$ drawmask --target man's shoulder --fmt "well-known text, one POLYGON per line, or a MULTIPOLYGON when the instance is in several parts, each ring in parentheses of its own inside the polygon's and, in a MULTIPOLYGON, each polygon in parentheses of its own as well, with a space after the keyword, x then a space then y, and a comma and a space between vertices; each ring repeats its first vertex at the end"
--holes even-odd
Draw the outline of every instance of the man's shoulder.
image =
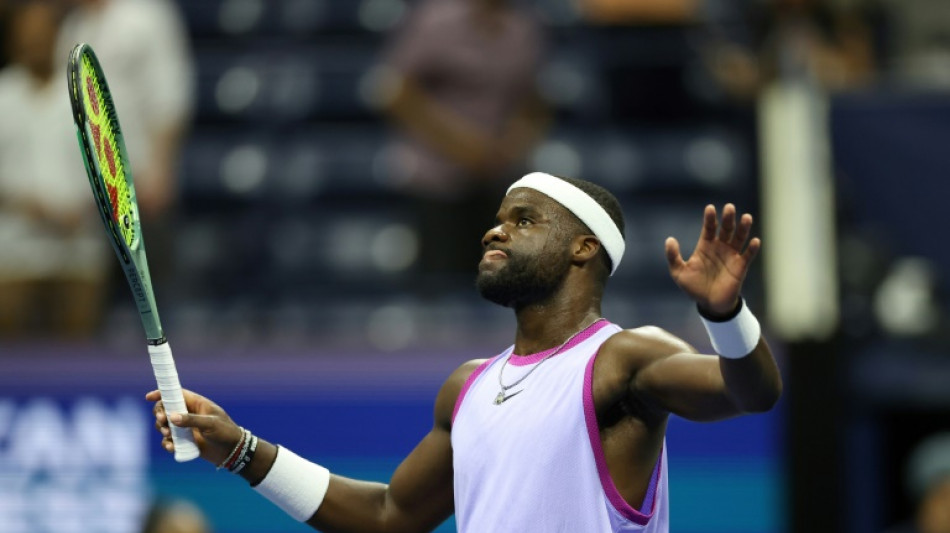
POLYGON ((442 387, 442 391, 450 396, 457 397, 468 380, 475 374, 476 370, 490 359, 473 359, 463 363, 452 372, 445 381, 442 387))
POLYGON ((686 343, 682 339, 670 332, 658 326, 652 325, 644 325, 632 328, 622 329, 607 339, 604 343, 605 347, 612 346, 630 349, 640 349, 665 346, 665 345, 680 347, 686 343))
POLYGON ((489 359, 473 359, 462 364, 452 372, 443 384, 436 399, 435 414, 437 424, 445 429, 450 430, 459 399, 466 384, 478 368, 482 366, 489 359))
POLYGON ((463 382, 469 378, 475 371, 477 369, 489 360, 488 358, 481 358, 477 359, 474 359, 467 361, 462 364, 451 374, 457 378, 455 379, 461 379, 463 382))
POLYGON ((682 339, 670 332, 660 327, 651 325, 646 325, 628 329, 622 329, 608 338, 601 347, 599 356, 611 359, 617 359, 632 365, 644 365, 653 360, 677 353, 696 351, 682 339))

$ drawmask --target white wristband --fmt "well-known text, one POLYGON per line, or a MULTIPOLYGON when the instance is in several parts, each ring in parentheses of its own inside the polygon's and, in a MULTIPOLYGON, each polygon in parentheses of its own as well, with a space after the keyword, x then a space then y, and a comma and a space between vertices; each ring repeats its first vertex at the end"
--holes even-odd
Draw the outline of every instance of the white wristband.
POLYGON ((300 457, 284 447, 278 447, 277 455, 274 463, 267 475, 254 489, 262 495, 298 521, 304 522, 314 515, 325 497, 330 481, 330 473, 328 469, 300 457))
POLYGON ((732 319, 722 322, 717 322, 701 317, 711 341, 713 348, 720 356, 731 359, 737 359, 742 358, 750 354, 758 344, 761 334, 761 328, 758 321, 743 300, 739 313, 732 319))

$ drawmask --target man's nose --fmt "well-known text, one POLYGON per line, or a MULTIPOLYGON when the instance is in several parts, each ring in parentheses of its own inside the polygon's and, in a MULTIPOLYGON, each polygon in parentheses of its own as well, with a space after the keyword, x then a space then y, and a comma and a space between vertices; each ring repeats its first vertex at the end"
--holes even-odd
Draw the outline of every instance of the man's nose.
POLYGON ((486 247, 493 242, 506 242, 509 238, 507 233, 504 231, 503 224, 499 224, 487 231, 482 240, 483 247, 486 247))

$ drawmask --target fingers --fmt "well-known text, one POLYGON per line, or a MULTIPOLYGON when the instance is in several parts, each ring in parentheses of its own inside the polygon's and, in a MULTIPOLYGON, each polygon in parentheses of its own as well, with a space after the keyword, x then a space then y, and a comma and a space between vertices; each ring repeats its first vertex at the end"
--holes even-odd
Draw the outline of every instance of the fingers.
POLYGON ((174 452, 174 447, 171 434, 171 430, 168 426, 168 421, 163 404, 160 399, 160 394, 156 391, 152 391, 146 395, 146 399, 150 401, 157 401, 153 407, 153 413, 155 417, 154 427, 158 430, 162 437, 161 446, 169 452, 174 452))
POLYGON ((704 211, 704 218, 701 239, 709 241, 716 239, 733 247, 737 250, 742 250, 751 234, 753 219, 751 214, 746 213, 739 217, 735 204, 727 203, 723 208, 721 220, 717 220, 716 208, 712 205, 707 205, 704 211))
POLYGON ((736 209, 734 205, 729 203, 724 206, 718 236, 719 240, 727 244, 732 243, 736 233, 736 209))
POLYGON ((153 413, 155 419, 154 426, 162 436, 161 445, 164 449, 170 452, 175 452, 171 429, 169 427, 169 418, 180 419, 180 415, 168 415, 165 410, 160 391, 154 389, 145 395, 145 400, 154 402, 153 413))
POLYGON ((700 239, 702 240, 711 241, 716 237, 717 229, 717 216, 716 209, 712 204, 705 206, 703 221, 703 227, 700 239))
POLYGON ((181 427, 185 427, 198 429, 201 433, 213 433, 217 429, 218 417, 211 415, 199 415, 188 413, 174 413, 167 416, 171 424, 181 427))
POLYGON ((751 232, 753 220, 750 214, 747 213, 742 215, 742 216, 735 231, 734 240, 740 247, 745 244, 751 232))
POLYGON ((201 457, 217 465, 229 455, 243 435, 243 430, 233 422, 224 410, 207 398, 187 390, 182 390, 188 413, 167 413, 159 391, 151 391, 145 395, 147 401, 154 401, 153 412, 155 420, 154 426, 162 436, 161 446, 170 453, 175 451, 170 424, 179 427, 193 429, 192 433, 201 451, 201 457))
POLYGON ((670 270, 676 270, 684 263, 685 263, 681 255, 680 246, 677 240, 673 237, 668 237, 665 242, 665 254, 670 270))
POLYGON ((187 389, 182 389, 183 398, 185 401, 186 407, 189 412, 196 413, 203 413, 202 407, 209 407, 214 404, 204 397, 187 389))
MULTIPOLYGON (((189 411, 192 411, 194 406, 198 403, 203 400, 207 401, 207 399, 198 394, 186 389, 182 389, 182 393, 189 411)), ((161 390, 152 390, 145 395, 145 399, 152 402, 161 400, 161 390)))
POLYGON ((751 239, 746 250, 743 254, 743 257, 747 264, 752 262, 758 254, 761 248, 761 240, 757 237, 752 239, 751 239))
POLYGON ((153 409, 153 413, 156 419, 156 426, 163 425, 167 425, 163 403, 160 399, 155 402, 153 409))

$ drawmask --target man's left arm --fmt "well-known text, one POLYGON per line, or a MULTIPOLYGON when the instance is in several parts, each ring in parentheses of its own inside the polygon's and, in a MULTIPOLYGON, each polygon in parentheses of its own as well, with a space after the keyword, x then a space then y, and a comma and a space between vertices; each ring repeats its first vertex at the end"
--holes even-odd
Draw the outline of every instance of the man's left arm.
POLYGON ((687 261, 681 257, 678 241, 671 237, 666 241, 666 253, 671 275, 679 287, 696 302, 717 356, 699 354, 695 349, 673 336, 653 327, 627 332, 616 339, 614 349, 627 364, 631 376, 631 393, 658 409, 696 420, 714 420, 749 412, 767 411, 776 403, 782 391, 782 382, 778 368, 757 320, 740 295, 744 279, 761 246, 759 238, 750 238, 753 217, 748 214, 738 216, 732 203, 724 206, 721 224, 712 205, 705 207, 701 236, 693 253, 687 261))
POLYGON ((703 354, 668 332, 656 327, 646 327, 622 332, 610 338, 601 349, 602 357, 598 357, 598 365, 615 360, 620 366, 612 370, 629 378, 627 391, 642 405, 657 413, 672 413, 689 420, 698 421, 716 421, 748 413, 764 412, 772 408, 780 396, 782 388, 780 373, 764 337, 747 356, 740 359, 731 359, 716 355, 703 354))

